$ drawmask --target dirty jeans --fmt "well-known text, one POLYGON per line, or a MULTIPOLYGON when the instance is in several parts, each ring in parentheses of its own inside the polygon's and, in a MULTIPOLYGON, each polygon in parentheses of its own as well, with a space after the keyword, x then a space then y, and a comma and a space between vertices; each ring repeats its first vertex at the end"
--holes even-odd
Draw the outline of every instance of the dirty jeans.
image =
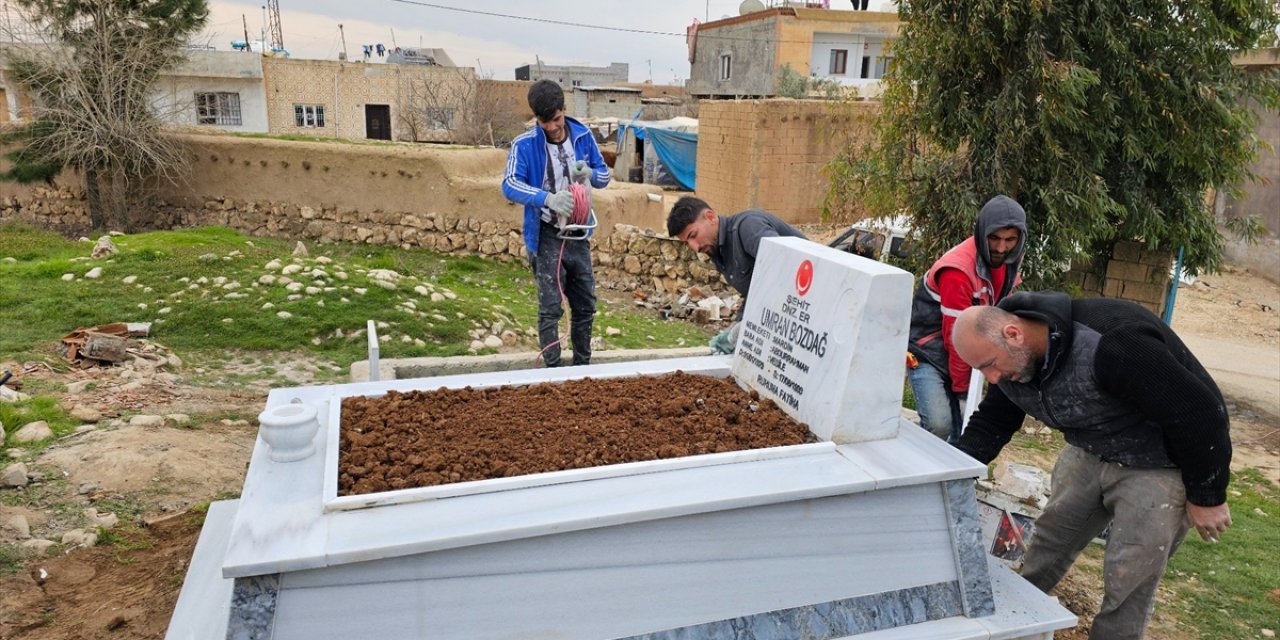
POLYGON ((561 299, 561 286, 571 308, 570 333, 574 365, 589 364, 591 353, 591 337, 596 301, 589 240, 563 240, 556 237, 557 229, 548 223, 540 223, 539 249, 536 255, 529 257, 536 277, 539 307, 537 328, 544 366, 555 367, 561 365, 561 349, 559 344, 558 323, 563 314, 561 299))
POLYGON ((954 444, 961 436, 961 399, 951 391, 947 380, 940 371, 925 361, 921 361, 916 369, 907 368, 907 378, 915 398, 916 410, 920 419, 920 426, 937 436, 954 444))
POLYGON ((1179 469, 1140 469, 1107 462, 1079 448, 1067 444, 1059 456, 1051 479, 1052 495, 1037 523, 1021 572, 1023 577, 1046 593, 1060 581, 1081 551, 1111 522, 1104 558, 1104 599, 1091 627, 1091 640, 1141 639, 1154 609, 1157 587, 1168 561, 1182 541, 1188 529, 1185 508, 1185 490, 1179 469))

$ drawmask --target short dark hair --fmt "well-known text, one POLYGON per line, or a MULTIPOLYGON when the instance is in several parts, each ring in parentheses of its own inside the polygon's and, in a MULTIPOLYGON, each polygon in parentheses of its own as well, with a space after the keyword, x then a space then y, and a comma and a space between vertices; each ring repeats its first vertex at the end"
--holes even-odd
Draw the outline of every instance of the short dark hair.
POLYGON ((703 211, 710 209, 709 205, 701 199, 691 196, 683 196, 675 203, 670 212, 667 219, 667 230, 669 236, 676 237, 682 232, 701 215, 703 211))
POLYGON ((565 108, 564 92, 558 84, 550 80, 543 79, 535 82, 530 86, 527 97, 529 106, 538 120, 544 122, 550 121, 556 117, 556 112, 565 108))

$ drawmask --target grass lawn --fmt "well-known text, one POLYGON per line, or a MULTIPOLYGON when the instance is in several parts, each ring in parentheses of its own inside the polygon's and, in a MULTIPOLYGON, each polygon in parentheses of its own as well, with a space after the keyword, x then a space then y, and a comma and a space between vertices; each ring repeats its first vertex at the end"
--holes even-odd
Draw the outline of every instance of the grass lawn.
MULTIPOLYGON (((535 344, 536 295, 531 273, 524 265, 467 257, 447 257, 435 252, 345 243, 309 245, 310 257, 292 259, 293 242, 264 238, 250 238, 222 227, 159 232, 115 237, 120 254, 100 261, 88 258, 93 244, 68 240, 48 232, 12 225, 0 229, 0 358, 15 360, 46 358, 63 335, 77 328, 113 322, 151 322, 151 338, 187 357, 237 350, 289 352, 302 349, 344 366, 366 357, 365 321, 378 321, 382 358, 465 355, 475 335, 517 328, 530 349, 535 344), (87 277, 94 269, 102 269, 97 278, 87 277)), ((599 337, 612 327, 622 333, 607 338, 605 348, 642 348, 688 346, 706 343, 708 330, 625 306, 615 306, 602 299, 594 330, 599 337)))

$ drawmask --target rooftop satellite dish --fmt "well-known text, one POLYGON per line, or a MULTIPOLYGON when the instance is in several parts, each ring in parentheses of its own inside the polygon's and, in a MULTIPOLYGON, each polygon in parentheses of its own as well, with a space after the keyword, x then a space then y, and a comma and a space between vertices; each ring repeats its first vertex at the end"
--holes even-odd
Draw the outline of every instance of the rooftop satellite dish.
POLYGON ((739 7, 739 15, 744 15, 765 10, 765 6, 761 0, 743 0, 739 7))

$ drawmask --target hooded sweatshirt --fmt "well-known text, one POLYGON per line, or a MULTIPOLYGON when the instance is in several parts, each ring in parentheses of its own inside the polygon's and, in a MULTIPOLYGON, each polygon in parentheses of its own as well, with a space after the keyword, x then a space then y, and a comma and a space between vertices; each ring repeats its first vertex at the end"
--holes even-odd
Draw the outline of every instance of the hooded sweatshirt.
POLYGON ((937 261, 923 277, 913 300, 910 334, 909 351, 947 376, 952 393, 962 394, 968 392, 970 368, 955 352, 951 339, 955 318, 968 306, 994 304, 1007 296, 1020 281, 1020 267, 1025 251, 1027 231, 1025 211, 1017 202, 1005 195, 996 195, 983 206, 975 223, 974 235, 952 248, 937 261), (1005 228, 1015 228, 1020 232, 1017 244, 1001 264, 993 264, 986 239, 988 235, 1005 228))
POLYGON ((1044 359, 1035 375, 1025 383, 1003 381, 991 389, 970 420, 956 447, 983 463, 992 461, 1029 414, 1063 433, 1065 441, 1106 461, 1137 468, 1179 468, 1189 502, 1202 506, 1215 506, 1225 502, 1232 451, 1226 405, 1213 379, 1173 331, 1148 310, 1132 302, 1101 298, 1074 300, 1060 292, 1017 293, 997 305, 1019 316, 1047 323, 1048 339, 1044 359))

